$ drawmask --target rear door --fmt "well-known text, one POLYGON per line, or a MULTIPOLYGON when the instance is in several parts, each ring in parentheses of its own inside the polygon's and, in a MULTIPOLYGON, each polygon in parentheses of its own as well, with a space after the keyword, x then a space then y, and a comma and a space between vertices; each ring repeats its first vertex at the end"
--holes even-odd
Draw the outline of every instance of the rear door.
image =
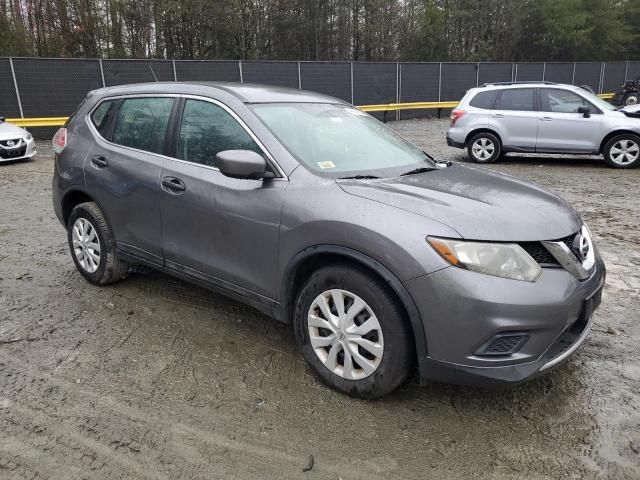
POLYGON ((161 154, 164 150, 166 134, 174 102, 174 97, 151 96, 108 100, 98 105, 89 117, 97 140, 87 157, 84 170, 87 187, 107 216, 119 249, 158 264, 163 264, 159 196, 160 172, 165 159, 161 154))
POLYGON ((603 115, 601 111, 587 100, 573 91, 555 88, 539 88, 540 108, 538 115, 538 132, 536 149, 540 152, 565 152, 590 153, 598 149, 601 138, 600 127, 603 115), (582 113, 578 113, 579 107, 586 107, 590 109, 590 116, 586 117, 582 113))
POLYGON ((495 105, 489 117, 489 126, 501 135, 503 146, 518 151, 535 151, 538 121, 535 98, 535 88, 506 88, 501 90, 495 105))
POLYGON ((288 181, 281 178, 262 180, 235 179, 224 175, 216 168, 215 157, 218 152, 226 150, 252 150, 268 157, 256 140, 236 115, 221 103, 200 99, 185 98, 178 111, 172 148, 173 159, 168 159, 162 170, 161 197, 163 244, 166 266, 175 270, 209 282, 245 297, 252 297, 263 303, 268 303, 276 296, 279 285, 277 281, 280 218, 284 195, 288 181))

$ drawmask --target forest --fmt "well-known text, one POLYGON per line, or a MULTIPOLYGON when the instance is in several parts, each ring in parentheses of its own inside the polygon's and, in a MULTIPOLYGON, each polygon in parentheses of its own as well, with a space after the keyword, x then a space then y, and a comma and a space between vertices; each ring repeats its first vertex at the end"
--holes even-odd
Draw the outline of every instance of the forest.
POLYGON ((0 0, 0 56, 119 58, 224 59, 421 61, 575 61, 638 60, 637 47, 640 37, 640 0, 0 0))

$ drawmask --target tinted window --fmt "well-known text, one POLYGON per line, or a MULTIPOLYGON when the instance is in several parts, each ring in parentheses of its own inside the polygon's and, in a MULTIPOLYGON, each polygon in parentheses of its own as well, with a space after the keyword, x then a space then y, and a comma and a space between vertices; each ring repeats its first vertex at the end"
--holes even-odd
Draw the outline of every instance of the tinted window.
POLYGON ((91 116, 91 120, 94 125, 98 131, 102 136, 105 136, 107 127, 110 119, 115 109, 116 101, 105 101, 100 104, 94 111, 91 116))
POLYGON ((522 88, 520 89, 506 89, 501 91, 501 94, 495 107, 496 110, 534 111, 534 90, 530 88, 522 88))
POLYGON ((497 90, 478 92, 470 102, 470 106, 483 109, 492 109, 499 91, 497 90))
POLYGON ((165 135, 173 103, 173 98, 133 98, 124 100, 118 111, 112 138, 113 143, 155 153, 163 153, 165 135))
POLYGON ((178 140, 177 151, 177 157, 183 160, 215 167, 215 157, 217 153, 227 150, 252 150, 262 155, 261 150, 244 128, 224 109, 210 102, 186 99, 178 140))
POLYGON ((548 112, 567 113, 577 113, 579 107, 591 107, 590 103, 575 93, 570 91, 559 89, 540 89, 541 99, 541 103, 542 111, 548 112))

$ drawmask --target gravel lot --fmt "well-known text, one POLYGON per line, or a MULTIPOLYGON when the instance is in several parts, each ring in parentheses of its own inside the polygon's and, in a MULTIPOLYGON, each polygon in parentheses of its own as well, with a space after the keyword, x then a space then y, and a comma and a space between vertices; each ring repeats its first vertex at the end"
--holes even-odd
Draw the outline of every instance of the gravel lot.
MULTIPOLYGON (((609 271, 604 298, 589 340, 568 364, 539 379, 509 390, 489 391, 436 384, 420 387, 413 381, 389 397, 373 402, 354 400, 321 386, 306 366, 289 330, 250 308, 156 272, 138 272, 113 287, 96 288, 83 281, 71 262, 64 231, 53 215, 50 192, 53 157, 47 143, 42 141, 34 161, 0 165, 0 478, 266 479, 271 478, 344 479, 493 478, 516 479, 640 478, 640 171, 609 170, 599 159, 516 156, 488 168, 527 178, 560 193, 577 207, 593 229, 609 271)), ((445 120, 410 120, 391 124, 402 134, 445 160, 464 161, 463 152, 444 145, 445 120)))

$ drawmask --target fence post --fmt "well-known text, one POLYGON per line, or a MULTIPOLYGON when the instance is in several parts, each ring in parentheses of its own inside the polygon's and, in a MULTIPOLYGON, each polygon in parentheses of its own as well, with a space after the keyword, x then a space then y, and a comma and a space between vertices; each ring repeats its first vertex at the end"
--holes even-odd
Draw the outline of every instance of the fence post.
POLYGON ((240 79, 240 83, 243 83, 243 75, 242 60, 240 60, 238 61, 239 73, 240 79))
POLYGON ((543 62, 543 68, 542 79, 543 83, 545 81, 546 67, 546 62, 543 62))
POLYGON ((177 82, 176 64, 175 60, 172 60, 172 66, 173 70, 174 82, 177 82))
POLYGON ((99 65, 101 77, 102 85, 103 88, 106 87, 105 79, 104 75, 102 59, 99 59, 99 65))
POLYGON ((20 116, 22 118, 24 118, 24 115, 21 100, 17 81, 16 77, 13 62, 13 58, 9 57, 10 66, 14 85, 16 97, 18 105, 20 116))
POLYGON ((441 98, 441 94, 442 74, 442 62, 440 62, 439 65, 439 69, 438 88, 438 100, 439 102, 442 101, 441 98))
POLYGON ((479 85, 479 78, 480 62, 477 62, 476 73, 476 87, 480 86, 479 85))
POLYGON ((625 74, 624 83, 626 83, 628 75, 628 73, 629 61, 626 61, 625 64, 625 74))
MULTIPOLYGON (((400 103, 400 88, 401 76, 400 63, 396 61, 396 103, 400 103)), ((396 120, 400 120, 400 111, 396 109, 396 120)))
POLYGON ((351 61, 350 64, 350 78, 351 98, 351 104, 354 104, 354 76, 353 65, 353 61, 351 61))
POLYGON ((598 93, 602 93, 603 89, 604 76, 605 70, 605 66, 606 62, 601 62, 601 67, 600 78, 599 82, 598 93))
POLYGON ((572 80, 572 85, 575 85, 575 76, 576 66, 576 62, 573 63, 572 80))
POLYGON ((516 63, 514 63, 514 77, 513 82, 517 82, 518 66, 518 64, 516 63))
POLYGON ((301 75, 301 62, 299 61, 297 62, 298 78, 298 88, 301 89, 302 89, 301 75))

